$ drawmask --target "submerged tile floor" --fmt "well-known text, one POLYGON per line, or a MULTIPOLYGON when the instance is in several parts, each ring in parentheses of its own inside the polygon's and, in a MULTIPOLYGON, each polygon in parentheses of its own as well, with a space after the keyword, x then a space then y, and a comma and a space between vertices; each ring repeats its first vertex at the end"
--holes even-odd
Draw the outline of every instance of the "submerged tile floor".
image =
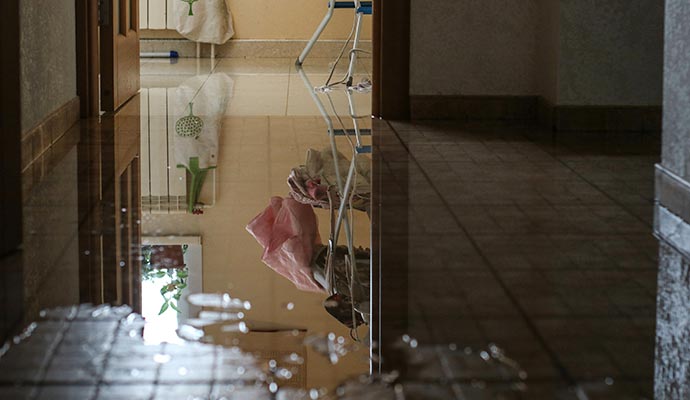
POLYGON ((382 264, 381 319, 395 326, 396 318, 407 321, 397 332, 407 331, 422 343, 476 347, 496 342, 528 373, 526 398, 560 398, 559 386, 579 389, 578 398, 627 399, 652 398, 657 256, 658 246, 651 232, 653 196, 653 168, 659 149, 654 135, 565 133, 553 137, 529 126, 422 121, 381 127, 378 131, 379 196, 382 264))
MULTIPOLYGON (((371 335, 375 342, 370 363, 366 347, 342 356, 334 366, 316 347, 303 344, 309 335, 333 332, 346 339, 348 331, 323 310, 321 295, 303 292, 261 264, 261 249, 245 230, 245 224, 265 207, 270 196, 287 194, 285 181, 290 168, 303 163, 307 149, 329 146, 325 122, 291 60, 181 60, 177 64, 149 61, 142 63, 142 94, 134 114, 140 140, 142 205, 141 240, 190 244, 190 290, 229 294, 252 302, 245 319, 255 327, 298 334, 300 341, 215 333, 214 345, 185 344, 173 333, 186 319, 208 310, 185 304, 179 316, 168 311, 158 318, 159 303, 143 304, 148 323, 140 339, 141 321, 124 310, 107 314, 86 305, 67 319, 56 311, 39 317, 38 310, 83 302, 88 284, 78 270, 91 248, 80 239, 86 229, 108 229, 89 220, 77 194, 88 187, 89 175, 83 175, 85 155, 94 145, 103 155, 112 143, 91 140, 98 126, 88 122, 76 130, 81 144, 66 149, 55 169, 33 189, 26 205, 27 322, 40 320, 32 336, 10 349, 0 360, 0 398, 100 399, 346 398, 440 399, 652 399, 657 243, 652 236, 653 168, 660 147, 652 135, 571 133, 554 136, 531 126, 440 121, 394 122, 360 120, 362 126, 373 130, 372 178, 373 206, 370 220, 363 212, 355 215, 356 244, 372 248, 373 284, 371 335), (217 168, 200 195, 206 204, 203 215, 192 215, 171 205, 170 197, 154 206, 162 194, 184 200, 185 186, 178 187, 174 141, 175 104, 186 105, 185 90, 204 92, 207 82, 224 82, 217 148, 217 168), (304 360, 303 378, 280 382, 278 393, 273 393, 265 376, 269 359, 294 353, 304 360), (337 384, 370 370, 387 380, 399 375, 390 386, 349 384, 350 391, 336 391, 337 384), (228 79, 211 80, 223 73, 228 79)), ((328 61, 318 59, 306 69, 313 86, 327 79, 328 61)), ((322 241, 328 237, 328 212, 317 210, 322 241)), ((334 109, 347 117, 347 98, 334 92, 334 109)), ((336 146, 350 158, 351 151, 346 137, 337 137, 336 146)), ((363 95, 357 113, 367 114, 370 99, 363 95)))

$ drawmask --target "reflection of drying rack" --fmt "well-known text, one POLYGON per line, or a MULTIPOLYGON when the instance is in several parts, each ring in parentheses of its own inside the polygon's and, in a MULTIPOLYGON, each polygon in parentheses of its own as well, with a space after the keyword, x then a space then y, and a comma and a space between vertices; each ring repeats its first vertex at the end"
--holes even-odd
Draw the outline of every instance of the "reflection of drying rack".
MULTIPOLYGON (((335 173, 337 182, 337 187, 341 201, 336 215, 333 242, 328 244, 333 248, 337 245, 341 228, 344 225, 348 250, 354 264, 354 246, 350 226, 351 222, 348 215, 348 207, 350 195, 354 189, 353 184, 354 178, 356 171, 356 162, 358 154, 371 153, 371 146, 366 146, 362 144, 362 137, 365 132, 360 129, 358 118, 354 112, 354 105, 353 94, 348 90, 346 90, 348 100, 350 116, 352 118, 354 129, 335 129, 332 118, 328 113, 323 103, 315 91, 308 77, 301 66, 297 66, 297 71, 320 112, 327 126, 327 131, 333 155, 335 173), (337 145, 335 140, 336 136, 343 136, 351 133, 354 133, 356 143, 345 182, 343 181, 340 169, 337 145)), ((325 96, 330 96, 327 92, 325 96)), ((370 129, 366 133, 370 134, 370 129)))
MULTIPOLYGON (((327 125, 327 131, 333 156, 334 168, 337 184, 337 189, 340 199, 340 204, 334 219, 331 213, 331 235, 328 244, 330 254, 334 254, 337 246, 341 229, 344 227, 349 261, 349 282, 351 294, 354 286, 360 282, 357 272, 357 262, 353 237, 352 221, 349 216, 349 212, 353 206, 350 201, 352 195, 355 190, 355 183, 357 171, 357 160, 363 153, 371 153, 372 149, 371 145, 363 145, 362 136, 371 134, 371 129, 360 129, 359 120, 364 117, 356 115, 353 91, 348 88, 345 90, 348 100, 349 115, 352 119, 353 129, 348 129, 344 126, 340 129, 335 129, 333 121, 302 67, 298 65, 297 70, 306 88, 313 100, 327 125), (352 150, 352 155, 347 175, 344 183, 340 172, 339 155, 336 142, 336 136, 349 136, 354 134, 355 140, 352 150)), ((356 320, 355 315, 358 311, 362 311, 371 316, 370 306, 365 310, 356 310, 354 302, 352 303, 353 322, 356 320)), ((329 92, 323 93, 333 105, 329 92)), ((336 117, 342 126, 342 121, 336 112, 336 117)), ((354 334, 353 338, 357 337, 356 328, 354 334)), ((334 283, 327 280, 329 284, 334 283)))

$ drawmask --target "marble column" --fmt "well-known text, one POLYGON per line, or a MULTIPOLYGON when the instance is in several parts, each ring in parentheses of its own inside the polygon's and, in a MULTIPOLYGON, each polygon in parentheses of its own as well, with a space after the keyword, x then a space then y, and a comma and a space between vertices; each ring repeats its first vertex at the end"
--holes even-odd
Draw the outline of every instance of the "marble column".
POLYGON ((655 231, 660 241, 658 291, 655 384, 655 399, 690 399, 690 23, 690 3, 686 0, 666 0, 665 33, 663 140, 662 163, 656 167, 656 212, 655 231))

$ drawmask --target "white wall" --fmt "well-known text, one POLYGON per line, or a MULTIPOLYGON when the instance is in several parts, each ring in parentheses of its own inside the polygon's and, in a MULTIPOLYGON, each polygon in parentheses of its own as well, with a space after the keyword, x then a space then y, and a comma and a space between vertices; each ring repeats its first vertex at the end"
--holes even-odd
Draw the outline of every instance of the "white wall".
POLYGON ((662 99, 664 0, 560 0, 560 39, 558 104, 573 105, 661 105, 662 99))
POLYGON ((537 0, 411 0, 411 75, 410 90, 412 95, 508 95, 537 94, 535 70, 536 58, 536 28, 538 17, 537 0))
POLYGON ((538 94, 542 96, 552 104, 556 104, 558 100, 558 81, 560 42, 560 2, 556 0, 539 0, 539 19, 536 32, 537 38, 537 54, 538 60, 536 67, 538 94))
POLYGON ((415 95, 541 95, 556 105, 661 105, 663 30, 663 0, 412 0, 411 35, 411 71, 410 94, 415 95))

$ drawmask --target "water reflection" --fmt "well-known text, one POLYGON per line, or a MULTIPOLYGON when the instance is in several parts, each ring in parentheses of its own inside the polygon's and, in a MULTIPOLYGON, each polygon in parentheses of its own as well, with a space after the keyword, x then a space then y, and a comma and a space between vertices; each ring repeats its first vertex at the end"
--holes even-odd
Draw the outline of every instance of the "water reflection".
POLYGON ((224 73, 213 73, 206 75, 197 75, 183 80, 176 88, 164 87, 150 87, 142 89, 142 133, 141 140, 142 162, 142 205, 145 212, 160 213, 190 212, 196 214, 203 213, 203 208, 213 206, 216 201, 215 180, 222 120, 233 91, 233 80, 224 73))
MULTIPOLYGON (((0 359, 0 398, 9 390, 31 390, 35 382, 76 384, 83 390, 104 381, 100 390, 142 390, 129 397, 156 398, 140 386, 158 386, 173 398, 341 398, 640 399, 649 386, 655 269, 651 269, 646 228, 626 220, 632 233, 618 233, 620 209, 599 205, 603 195, 573 174, 610 177, 605 168, 620 170, 620 159, 556 149, 562 160, 512 130, 455 126, 449 135, 446 125, 403 126, 394 133, 389 124, 358 117, 359 100, 368 99, 365 93, 335 89, 314 91, 324 74, 289 73, 289 62, 266 62, 265 69, 283 68, 289 97, 308 100, 296 113, 309 116, 286 116, 293 105, 267 104, 281 116, 237 116, 238 110, 266 105, 247 95, 246 82, 274 91, 278 78, 237 69, 238 60, 224 60, 202 72, 183 59, 172 71, 143 79, 145 90, 117 115, 84 123, 77 151, 68 145, 61 162, 29 200, 25 280, 30 320, 45 306, 42 316, 0 359), (114 308, 86 306, 54 310, 55 304, 128 303, 147 320, 114 308), (257 215, 273 218, 266 235, 246 232, 257 215), (193 159, 208 172, 195 181, 193 159), (295 225, 275 222, 277 215, 295 218, 295 225), (219 94, 207 88, 216 75, 219 94), (546 207, 544 199, 564 205, 546 207), (34 357, 38 347, 48 356, 34 357), (203 92, 215 98, 204 103, 203 92)), ((628 183, 642 168, 632 163, 628 183)))
POLYGON ((156 343, 181 343, 180 339, 175 333, 178 328, 179 324, 199 312, 200 308, 187 301, 186 294, 201 291, 203 278, 202 263, 202 250, 199 237, 177 238, 168 238, 143 237, 142 250, 142 308, 141 313, 148 323, 147 328, 144 333, 144 338, 147 342, 156 343))
POLYGON ((299 388, 316 387, 334 388, 344 377, 369 370, 367 323, 370 319, 370 233, 369 224, 371 183, 370 132, 359 127, 369 121, 346 111, 342 119, 335 104, 347 99, 348 108, 357 108, 351 92, 317 93, 303 70, 297 75, 319 112, 319 118, 227 117, 227 110, 232 107, 233 76, 217 70, 188 77, 143 80, 152 84, 142 94, 142 176, 143 292, 144 336, 148 343, 195 341, 238 347, 262 361, 300 359, 299 370, 276 368, 278 375, 288 372, 299 388), (182 252, 181 267, 165 267, 150 260, 176 260, 173 251, 182 252), (329 343, 324 352, 317 337, 329 343), (324 104, 332 105, 329 113, 324 104))

